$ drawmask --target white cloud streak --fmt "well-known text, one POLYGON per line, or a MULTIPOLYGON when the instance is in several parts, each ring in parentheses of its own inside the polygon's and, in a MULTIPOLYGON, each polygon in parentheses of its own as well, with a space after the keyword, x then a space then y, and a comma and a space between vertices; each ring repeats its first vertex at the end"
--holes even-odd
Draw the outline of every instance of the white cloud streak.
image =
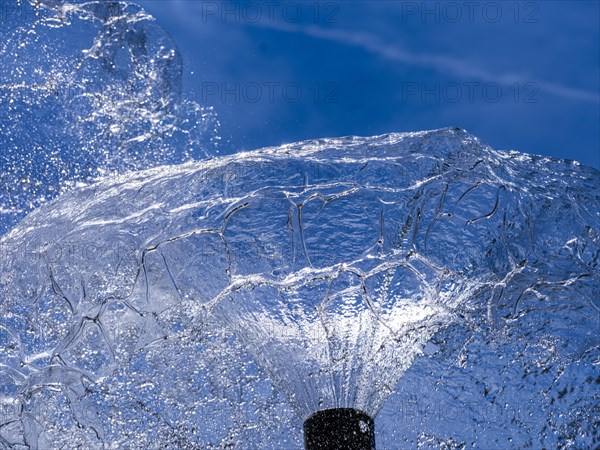
POLYGON ((530 79, 522 75, 509 73, 501 74, 490 73, 458 58, 434 54, 409 52, 398 47, 381 41, 378 37, 368 33, 323 28, 315 25, 301 26, 285 23, 256 23, 258 26, 275 29, 283 32, 304 34, 311 37, 357 47, 388 61, 397 62, 419 67, 433 69, 441 73, 449 74, 472 81, 507 84, 530 82, 537 84, 541 91, 572 100, 594 103, 600 103, 600 93, 575 88, 541 80, 530 79))

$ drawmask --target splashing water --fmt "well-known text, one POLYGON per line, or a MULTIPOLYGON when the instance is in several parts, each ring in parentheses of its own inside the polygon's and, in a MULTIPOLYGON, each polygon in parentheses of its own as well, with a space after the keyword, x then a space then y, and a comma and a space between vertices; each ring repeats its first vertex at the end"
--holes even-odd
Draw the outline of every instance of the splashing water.
POLYGON ((172 164, 205 157, 218 138, 215 128, 218 124, 211 110, 184 99, 181 94, 181 58, 174 43, 154 19, 137 6, 117 1, 96 1, 80 3, 49 0, 7 0, 2 2, 0 38, 0 182, 0 234, 11 228, 29 211, 80 182, 131 170, 139 170, 167 163, 172 164))
POLYGON ((597 443, 600 285, 600 175, 597 170, 572 163, 491 149, 460 129, 309 141, 197 163, 163 167, 112 178, 68 193, 31 214, 0 241, 3 254, 0 329, 3 334, 0 370, 3 403, 13 408, 0 428, 0 442, 43 447, 77 443, 86 447, 211 448, 260 446, 276 448, 299 447, 301 419, 321 408, 353 407, 381 417, 378 441, 385 447, 592 447, 597 443))

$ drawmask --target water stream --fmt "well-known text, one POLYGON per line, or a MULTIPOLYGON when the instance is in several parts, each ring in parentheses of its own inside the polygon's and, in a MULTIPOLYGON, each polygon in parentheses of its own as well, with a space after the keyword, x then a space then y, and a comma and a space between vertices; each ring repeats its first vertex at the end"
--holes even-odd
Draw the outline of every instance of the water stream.
POLYGON ((299 448, 302 421, 319 409, 350 406, 377 417, 377 437, 380 448, 591 447, 598 444, 600 337, 600 172, 576 163, 493 149, 460 128, 316 140, 208 159, 215 122, 209 111, 181 98, 181 63, 176 48, 152 18, 135 6, 112 2, 69 3, 44 1, 33 6, 15 2, 25 20, 3 24, 0 52, 2 81, 0 237, 0 448, 299 448))
MULTIPOLYGON (((410 366, 428 360, 418 382, 459 398, 472 398, 535 414, 539 425, 540 410, 529 409, 539 401, 551 409, 554 401, 573 401, 567 416, 586 414, 598 404, 592 393, 597 388, 598 310, 596 291, 598 287, 598 172, 576 164, 493 150, 460 129, 361 138, 322 139, 184 165, 166 166, 116 177, 72 191, 33 212, 2 239, 2 328, 8 339, 3 363, 7 399, 33 405, 50 393, 65 395, 79 428, 92 430, 99 441, 105 440, 107 425, 119 419, 103 409, 112 389, 124 389, 119 396, 136 398, 141 385, 153 392, 152 401, 143 404, 155 414, 170 416, 181 407, 166 403, 179 395, 172 386, 188 390, 203 363, 204 328, 225 330, 258 364, 264 376, 282 393, 300 418, 329 407, 354 407, 375 416, 410 366), (164 375, 148 379, 157 358, 164 375), (469 375, 477 380, 465 384, 464 371, 469 375)), ((594 432, 593 422, 577 421, 574 442, 589 442, 594 432)), ((49 423, 26 429, 26 408, 18 415, 27 442, 34 442, 49 423)), ((539 440, 552 435, 548 424, 532 436, 539 440)), ((60 429, 66 417, 50 415, 47 419, 60 429)), ((190 426, 189 410, 176 419, 190 426)), ((474 415, 473 420, 484 429, 491 424, 474 415)))

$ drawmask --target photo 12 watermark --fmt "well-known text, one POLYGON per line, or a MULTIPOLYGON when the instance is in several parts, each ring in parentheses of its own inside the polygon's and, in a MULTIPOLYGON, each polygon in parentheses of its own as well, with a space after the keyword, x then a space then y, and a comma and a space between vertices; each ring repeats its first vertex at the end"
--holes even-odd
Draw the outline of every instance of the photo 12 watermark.
POLYGON ((489 424, 501 424, 513 421, 518 421, 523 424, 534 423, 532 411, 533 406, 529 404, 513 404, 509 407, 505 404, 492 403, 484 399, 480 401, 470 400, 440 401, 436 399, 410 395, 398 401, 397 415, 405 421, 410 422, 418 422, 425 421, 429 423, 464 424, 478 423, 483 421, 489 424))
POLYGON ((292 104, 297 103, 340 103, 340 84, 333 81, 305 83, 296 82, 264 81, 230 82, 204 81, 201 85, 201 100, 204 104, 227 103, 237 104, 242 103, 248 103, 255 104, 260 103, 267 104, 288 103, 292 104))
POLYGON ((480 82, 474 81, 460 82, 433 82, 403 81, 400 86, 402 103, 440 104, 445 103, 466 103, 470 104, 479 103, 497 103, 504 100, 516 103, 531 104, 540 103, 540 89, 538 84, 534 82, 512 83, 507 85, 496 82, 480 82))
POLYGON ((331 24, 339 22, 340 2, 322 1, 236 1, 232 2, 224 1, 202 1, 200 3, 201 23, 218 20, 222 23, 238 24, 242 23, 249 24, 261 23, 266 24, 284 23, 293 24, 300 23, 323 24, 331 24))
POLYGON ((50 245, 38 245, 31 243, 0 243, 0 272, 8 272, 12 267, 16 267, 24 261, 28 261, 28 267, 31 271, 35 268, 45 273, 49 267, 80 263, 81 261, 102 260, 117 265, 126 260, 136 260, 140 258, 138 248, 132 243, 116 240, 104 241, 98 240, 83 242, 67 241, 57 242, 50 245))
POLYGON ((538 2, 530 1, 460 1, 402 1, 401 6, 401 23, 439 24, 444 23, 457 23, 466 24, 481 23, 492 24, 501 22, 509 22, 527 24, 534 24, 539 22, 539 16, 540 6, 538 2))

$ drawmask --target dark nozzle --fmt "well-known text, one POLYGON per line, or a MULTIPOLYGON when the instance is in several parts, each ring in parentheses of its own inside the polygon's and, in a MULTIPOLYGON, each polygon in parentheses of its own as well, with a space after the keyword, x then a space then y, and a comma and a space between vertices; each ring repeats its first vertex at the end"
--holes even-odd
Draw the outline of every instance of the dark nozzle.
POLYGON ((308 418, 304 423, 304 441, 306 450, 375 450, 374 420, 364 412, 349 408, 337 408, 319 411, 308 418))

